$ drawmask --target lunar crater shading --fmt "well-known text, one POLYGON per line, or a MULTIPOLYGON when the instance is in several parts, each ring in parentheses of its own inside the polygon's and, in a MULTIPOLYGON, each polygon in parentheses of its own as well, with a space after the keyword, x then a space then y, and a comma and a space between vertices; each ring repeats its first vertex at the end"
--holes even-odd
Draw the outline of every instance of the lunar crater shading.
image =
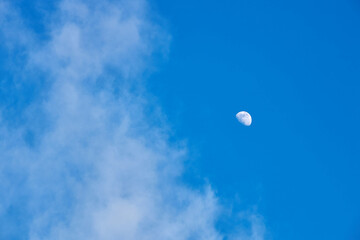
POLYGON ((250 114, 248 112, 244 111, 241 111, 236 114, 236 116, 237 120, 241 123, 246 126, 250 126, 252 122, 252 118, 250 114))

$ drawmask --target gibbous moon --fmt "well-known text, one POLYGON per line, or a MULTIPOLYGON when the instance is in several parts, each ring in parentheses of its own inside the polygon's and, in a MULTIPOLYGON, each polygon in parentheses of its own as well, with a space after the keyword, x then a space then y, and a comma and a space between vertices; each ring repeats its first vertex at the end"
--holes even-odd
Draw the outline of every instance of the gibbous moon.
POLYGON ((250 114, 248 112, 244 111, 241 111, 236 114, 236 116, 237 120, 241 123, 246 126, 250 126, 252 122, 252 118, 250 114))

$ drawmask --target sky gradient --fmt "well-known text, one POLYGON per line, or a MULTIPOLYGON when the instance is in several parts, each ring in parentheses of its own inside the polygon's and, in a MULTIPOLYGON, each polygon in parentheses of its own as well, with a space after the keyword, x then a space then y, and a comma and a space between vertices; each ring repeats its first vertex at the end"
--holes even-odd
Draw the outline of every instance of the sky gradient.
POLYGON ((360 4, 353 0, 312 1, 290 2, 283 0, 224 1, 156 0, 114 1, 72 0, 28 2, 24 0, 15 2, 0 0, 0 183, 0 239, 95 239, 156 239, 295 240, 299 239, 360 240, 360 138, 360 94, 360 30, 360 4), (250 127, 243 126, 235 118, 236 113, 243 110, 251 113, 253 123, 250 127))
POLYGON ((359 73, 360 57, 360 4, 355 1, 255 1, 171 1, 156 1, 157 10, 167 21, 173 37, 169 60, 152 78, 149 85, 160 99, 169 119, 178 135, 187 139, 194 150, 195 173, 209 178, 220 194, 228 196, 238 195, 240 205, 249 206, 255 205, 264 217, 267 228, 275 239, 359 239, 360 219, 360 196, 359 187, 360 179, 359 126, 360 116, 359 73), (245 128, 238 124, 234 116, 240 110, 250 111, 254 121, 250 128, 245 128))

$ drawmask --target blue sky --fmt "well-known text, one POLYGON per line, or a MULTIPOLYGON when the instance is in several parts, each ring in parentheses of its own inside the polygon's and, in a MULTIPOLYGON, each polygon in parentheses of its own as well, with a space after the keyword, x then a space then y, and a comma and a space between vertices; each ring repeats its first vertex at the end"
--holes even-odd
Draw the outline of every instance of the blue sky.
POLYGON ((352 0, 290 2, 281 0, 271 2, 258 0, 248 1, 104 1, 63 0, 54 2, 36 1, 33 5, 23 0, 15 4, 0 0, 0 24, 1 28, 0 67, 0 181, 0 223, 0 238, 11 239, 234 239, 252 240, 279 239, 360 239, 360 165, 359 160, 360 78, 360 4, 352 0), (247 128, 236 121, 235 114, 243 109, 252 114, 253 124, 247 128))
POLYGON ((359 190, 360 176, 359 129, 360 111, 359 79, 360 51, 360 4, 355 1, 254 1, 155 1, 155 6, 168 25, 173 37, 169 59, 151 79, 149 84, 154 94, 158 96, 177 135, 188 140, 196 156, 194 173, 208 177, 221 195, 230 196, 238 195, 240 204, 246 206, 256 205, 274 239, 358 239, 360 230, 360 194, 359 190), (253 124, 249 129, 239 125, 233 116, 240 110, 247 110, 252 114, 253 124))

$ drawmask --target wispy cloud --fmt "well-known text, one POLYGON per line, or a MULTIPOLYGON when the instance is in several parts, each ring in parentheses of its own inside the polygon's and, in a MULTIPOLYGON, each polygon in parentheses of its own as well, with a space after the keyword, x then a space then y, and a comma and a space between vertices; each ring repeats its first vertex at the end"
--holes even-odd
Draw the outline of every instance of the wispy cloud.
MULTIPOLYGON (((44 24, 46 31, 40 39, 30 28, 26 28, 21 18, 10 11, 10 5, 0 1, 1 16, 10 16, 1 18, 2 39, 9 44, 8 51, 13 52, 22 47, 24 60, 16 70, 22 69, 21 81, 28 81, 27 90, 38 86, 29 101, 16 111, 21 120, 16 124, 11 124, 15 119, 7 114, 6 103, 2 105, 0 133, 0 238, 11 239, 110 239, 223 239, 227 233, 223 233, 216 227, 223 208, 209 185, 201 189, 192 189, 181 182, 182 162, 186 155, 186 149, 170 144, 166 134, 166 127, 153 124, 153 119, 161 119, 160 115, 145 110, 150 105, 142 93, 141 75, 151 63, 152 52, 166 48, 168 35, 150 19, 150 14, 145 1, 88 1, 66 0, 60 2, 49 23, 44 24)), ((249 220, 252 225, 247 234, 238 234, 234 239, 263 239, 264 232, 262 222, 250 216, 249 220)), ((17 88, 13 81, 2 80, 10 88, 17 88)))

